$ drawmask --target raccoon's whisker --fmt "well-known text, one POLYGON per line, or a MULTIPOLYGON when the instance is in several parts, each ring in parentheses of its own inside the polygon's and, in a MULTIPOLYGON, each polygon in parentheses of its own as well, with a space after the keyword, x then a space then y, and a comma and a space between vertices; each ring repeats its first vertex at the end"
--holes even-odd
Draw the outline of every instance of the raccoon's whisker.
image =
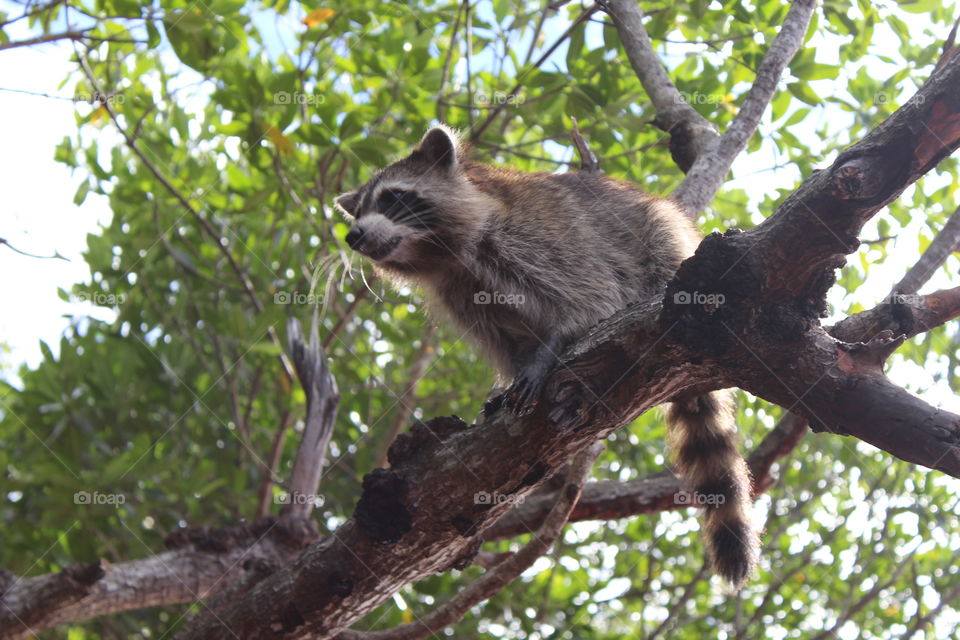
POLYGON ((378 294, 373 289, 365 277, 365 272, 361 266, 360 272, 361 278, 366 288, 374 297, 374 301, 378 303, 383 301, 383 298, 378 294))
POLYGON ((330 254, 320 260, 314 270, 311 280, 311 289, 313 289, 318 281, 329 273, 331 269, 336 262, 337 258, 336 254, 330 254))

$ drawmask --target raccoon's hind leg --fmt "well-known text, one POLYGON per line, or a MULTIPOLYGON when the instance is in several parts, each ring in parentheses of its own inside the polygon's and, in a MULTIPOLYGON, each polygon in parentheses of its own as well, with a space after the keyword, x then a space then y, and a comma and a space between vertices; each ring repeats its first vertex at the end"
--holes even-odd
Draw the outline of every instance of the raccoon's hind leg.
POLYGON ((732 408, 732 398, 729 392, 720 391, 703 395, 675 398, 667 412, 668 438, 683 480, 693 492, 691 504, 704 507, 703 525, 704 537, 712 565, 718 574, 735 587, 740 588, 753 572, 759 553, 759 535, 750 518, 752 481, 746 464, 739 452, 732 408))

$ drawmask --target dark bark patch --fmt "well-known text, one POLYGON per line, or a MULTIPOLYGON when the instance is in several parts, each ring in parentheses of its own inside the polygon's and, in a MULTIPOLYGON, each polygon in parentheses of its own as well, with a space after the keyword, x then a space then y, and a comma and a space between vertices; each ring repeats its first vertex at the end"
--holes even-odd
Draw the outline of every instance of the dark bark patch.
POLYGON ((412 517, 405 504, 407 490, 406 483, 401 475, 395 471, 387 469, 375 469, 366 475, 363 481, 362 494, 356 506, 353 516, 363 532, 372 539, 381 543, 394 543, 412 528, 412 517))
MULTIPOLYGON (((451 518, 451 523, 462 537, 470 537, 476 534, 478 529, 477 524, 473 519, 461 514, 451 518)), ((489 505, 485 508, 489 509, 489 505)))
POLYGON ((281 632, 290 632, 300 627, 305 624, 305 620, 293 602, 289 602, 279 611, 279 619, 272 626, 274 631, 281 632))
POLYGON ((94 584, 104 577, 105 573, 103 566, 100 562, 96 562, 88 564, 74 566, 64 569, 64 574, 73 581, 83 586, 90 586, 94 584))
POLYGON ((460 418, 454 415, 435 418, 425 422, 418 421, 413 424, 409 432, 398 436, 388 450, 388 461, 392 467, 397 467, 412 460, 423 451, 430 449, 451 436, 468 428, 467 424, 460 418))
POLYGON ((546 465, 539 461, 536 461, 529 469, 527 473, 521 481, 521 487, 528 487, 533 485, 540 481, 550 470, 549 466, 546 465))

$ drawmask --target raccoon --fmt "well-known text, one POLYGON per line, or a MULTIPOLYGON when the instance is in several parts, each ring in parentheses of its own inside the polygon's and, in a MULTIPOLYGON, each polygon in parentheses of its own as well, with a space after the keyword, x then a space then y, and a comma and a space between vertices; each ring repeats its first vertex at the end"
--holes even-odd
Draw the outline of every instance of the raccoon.
MULTIPOLYGON (((493 362, 501 385, 513 380, 500 400, 519 416, 535 408, 543 382, 564 348, 598 322, 635 301, 661 295, 683 259, 692 254, 701 237, 686 215, 672 202, 649 195, 626 183, 588 173, 529 173, 472 162, 456 132, 445 126, 431 128, 410 155, 378 171, 366 184, 337 198, 335 204, 354 221, 345 239, 351 248, 372 260, 378 273, 392 281, 422 287, 432 311, 443 314, 493 362)), ((729 393, 715 393, 674 399, 666 414, 671 448, 684 481, 696 492, 717 496, 706 509, 703 529, 714 570, 736 587, 744 584, 758 556, 758 534, 750 519, 751 478, 738 449, 729 393)))

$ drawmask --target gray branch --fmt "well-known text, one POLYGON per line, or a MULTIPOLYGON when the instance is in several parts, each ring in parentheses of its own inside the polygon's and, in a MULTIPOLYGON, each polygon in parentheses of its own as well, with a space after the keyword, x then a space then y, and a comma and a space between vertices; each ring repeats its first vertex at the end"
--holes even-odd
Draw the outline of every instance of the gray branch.
POLYGON ((317 319, 314 315, 309 342, 305 341, 299 321, 291 317, 287 323, 288 344, 296 373, 306 395, 307 414, 303 433, 297 453, 289 486, 290 501, 281 512, 284 517, 308 518, 312 510, 321 475, 328 444, 331 436, 339 400, 336 382, 329 370, 318 336, 317 319))
POLYGON ((613 19, 630 63, 655 109, 656 115, 654 122, 658 128, 683 140, 682 149, 671 146, 674 158, 684 171, 699 156, 707 150, 717 137, 716 128, 687 102, 671 80, 653 49, 649 36, 643 24, 643 13, 636 0, 609 0, 606 4, 606 10, 613 19))
POLYGON ((794 0, 779 33, 759 66, 754 83, 741 105, 738 113, 728 129, 705 152, 699 153, 681 185, 670 195, 692 216, 696 216, 708 205, 722 185, 734 160, 744 148, 756 129, 763 113, 773 96, 783 71, 800 48, 817 2, 816 0, 794 0))

